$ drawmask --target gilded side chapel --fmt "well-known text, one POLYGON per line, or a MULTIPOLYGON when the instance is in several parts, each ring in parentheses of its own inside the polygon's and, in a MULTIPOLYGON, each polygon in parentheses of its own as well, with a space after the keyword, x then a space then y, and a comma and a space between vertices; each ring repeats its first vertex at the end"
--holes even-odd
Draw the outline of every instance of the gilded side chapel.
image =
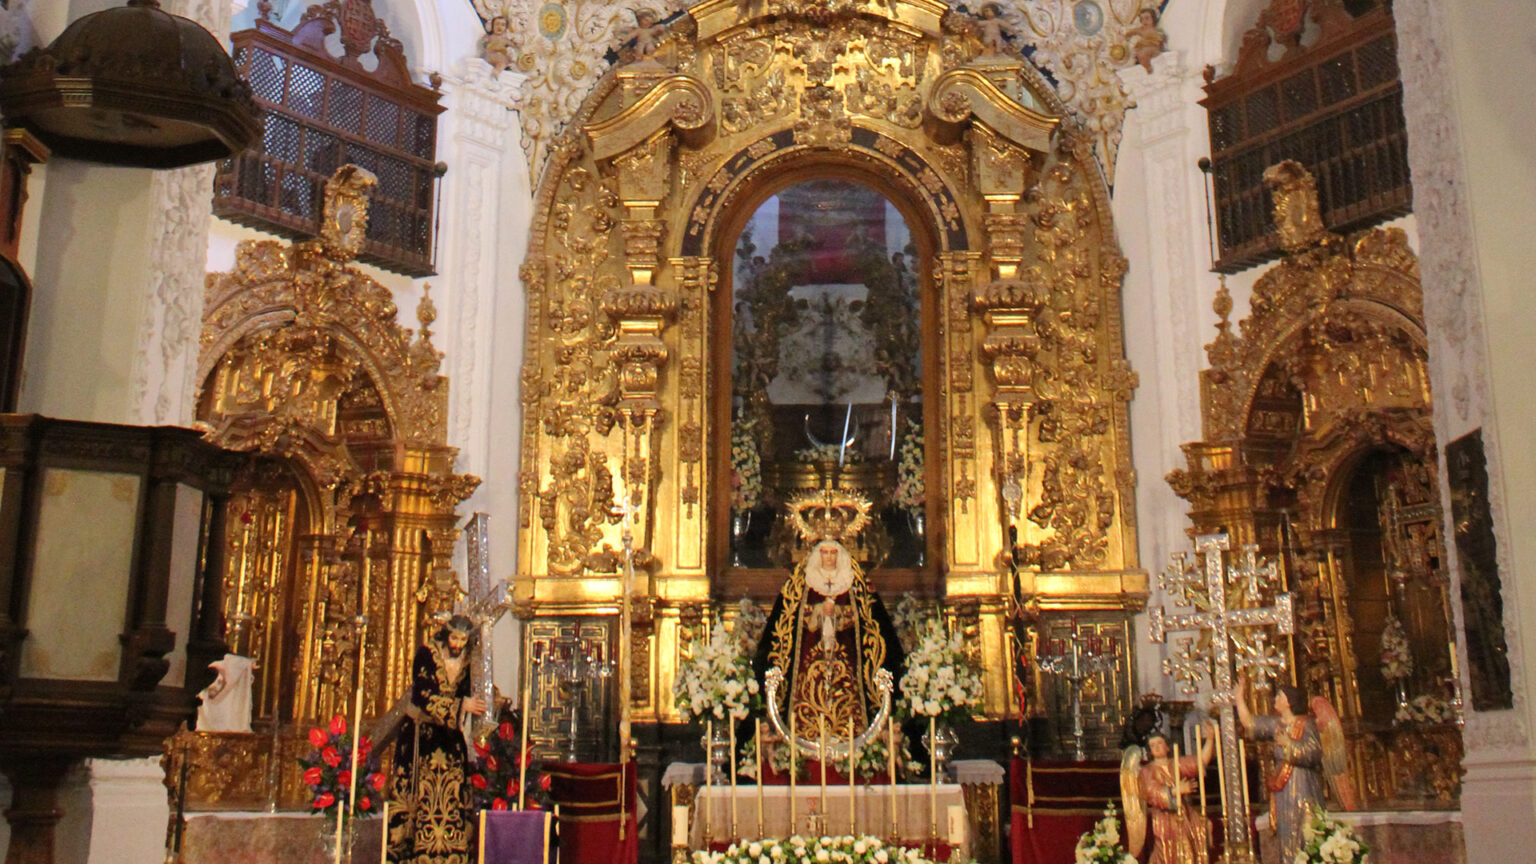
POLYGON ((1536 649, 1536 600, 1518 573, 1536 552, 1529 459, 1528 226, 1536 217, 1536 123, 1513 94, 1536 67, 1536 11, 1514 0, 1452 5, 1407 0, 12 0, 0 4, 0 789, 6 864, 223 861, 582 862, 845 860, 1048 864, 1130 854, 1145 862, 1507 862, 1536 847, 1536 728, 1523 659, 1536 649))

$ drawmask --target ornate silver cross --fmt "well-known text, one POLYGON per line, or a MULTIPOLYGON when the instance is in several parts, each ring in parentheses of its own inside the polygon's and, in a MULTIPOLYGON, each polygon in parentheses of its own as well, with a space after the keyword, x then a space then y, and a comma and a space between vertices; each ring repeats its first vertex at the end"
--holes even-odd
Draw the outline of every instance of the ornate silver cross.
POLYGON ((1286 657, 1270 641, 1270 627, 1283 636, 1294 632, 1292 596, 1284 592, 1282 578, 1274 561, 1259 561, 1256 546, 1246 545, 1228 562, 1229 537, 1225 534, 1206 534, 1195 538, 1197 567, 1184 552, 1176 553, 1159 581, 1172 606, 1191 610, 1170 614, 1163 605, 1150 610, 1150 639, 1166 644, 1169 631, 1195 631, 1195 635, 1177 639, 1178 647, 1162 661, 1164 672, 1176 680, 1183 694, 1195 694, 1202 679, 1210 679, 1214 704, 1220 706, 1220 743, 1225 793, 1223 804, 1227 862, 1253 861, 1247 806, 1244 800, 1233 692, 1235 673, 1247 673, 1259 689, 1267 689, 1275 677, 1286 669, 1286 657), (1273 605, 1265 606, 1265 594, 1274 593, 1273 605))

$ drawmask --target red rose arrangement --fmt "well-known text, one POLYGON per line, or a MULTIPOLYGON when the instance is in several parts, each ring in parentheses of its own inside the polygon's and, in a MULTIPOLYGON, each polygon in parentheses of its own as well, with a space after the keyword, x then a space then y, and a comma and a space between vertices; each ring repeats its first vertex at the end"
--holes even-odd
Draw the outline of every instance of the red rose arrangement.
MULTIPOLYGON (((501 810, 514 809, 518 807, 518 784, 522 774, 518 748, 520 734, 518 725, 508 712, 498 726, 497 730, 484 741, 475 745, 477 764, 468 778, 477 809, 501 810)), ((527 775, 528 788, 525 803, 530 809, 547 809, 549 778, 530 765, 527 775)))
MULTIPOLYGON (((309 741, 313 748, 308 755, 298 760, 304 769, 303 780, 310 789, 312 811, 334 818, 349 799, 352 767, 352 736, 348 733, 346 719, 340 713, 332 718, 327 727, 315 727, 309 731, 309 741)), ((362 736, 357 765, 361 777, 357 786, 355 807, 348 812, 349 818, 365 818, 381 810, 385 777, 379 770, 368 737, 362 736)))

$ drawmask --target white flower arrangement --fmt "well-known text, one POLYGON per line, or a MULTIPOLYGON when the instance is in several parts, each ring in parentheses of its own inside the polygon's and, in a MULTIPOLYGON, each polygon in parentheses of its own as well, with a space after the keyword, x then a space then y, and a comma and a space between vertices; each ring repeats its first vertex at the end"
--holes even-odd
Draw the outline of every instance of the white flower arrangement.
POLYGON ((1451 707, 1445 700, 1430 695, 1420 695, 1397 709, 1394 719, 1396 724, 1431 725, 1454 721, 1454 713, 1451 707))
POLYGON ((1112 801, 1107 806, 1102 817, 1091 830, 1081 835, 1074 849, 1074 864, 1137 864, 1136 858, 1125 851, 1120 845, 1121 837, 1116 809, 1112 801))
POLYGON ((1315 812, 1303 828, 1304 847, 1296 855, 1291 864, 1369 864, 1369 847, 1358 838, 1348 826, 1329 817, 1326 812, 1315 812))
POLYGON ((938 622, 930 618, 915 649, 907 655, 900 688, 908 709, 914 715, 953 721, 970 714, 981 705, 984 695, 983 685, 979 671, 965 655, 959 632, 947 637, 938 622))
POLYGON ((889 845, 879 837, 849 835, 813 837, 795 835, 787 839, 770 838, 732 843, 725 851, 696 851, 692 853, 692 864, 787 864, 791 862, 815 862, 819 864, 935 864, 920 849, 889 845))
POLYGON ((1413 661, 1404 627, 1396 616, 1389 613, 1387 617, 1381 640, 1380 671, 1386 680, 1393 683, 1408 678, 1413 672, 1413 661))
POLYGON ((738 512, 750 510, 759 503, 762 493, 761 462, 755 430, 755 421, 739 419, 732 427, 731 445, 732 509, 738 512))
POLYGON ((936 615, 937 611, 932 605, 920 600, 911 592, 905 592, 891 610, 892 622, 904 652, 909 653, 915 650, 920 640, 922 624, 936 615))
POLYGON ((897 468, 897 483, 893 502, 904 511, 910 513, 920 513, 925 503, 924 451, 920 424, 908 420, 902 437, 897 468))
POLYGON ((750 656, 754 652, 767 623, 767 611, 748 596, 743 596, 738 603, 738 612, 733 629, 733 634, 743 652, 750 656))
POLYGON ((722 622, 715 622, 713 635, 703 646, 695 642, 694 654, 679 665, 678 675, 674 685, 674 697, 679 710, 700 718, 707 714, 720 721, 729 717, 734 720, 745 719, 757 705, 760 687, 750 663, 736 640, 731 639, 722 622))

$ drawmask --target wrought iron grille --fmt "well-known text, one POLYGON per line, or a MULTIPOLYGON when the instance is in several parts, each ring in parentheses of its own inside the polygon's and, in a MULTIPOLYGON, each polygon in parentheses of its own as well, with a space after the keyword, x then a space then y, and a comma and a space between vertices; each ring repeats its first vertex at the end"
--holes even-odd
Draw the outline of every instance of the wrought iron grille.
POLYGON ((1363 228, 1411 211, 1412 197, 1395 37, 1391 15, 1382 10, 1355 21, 1357 26, 1295 58, 1210 83, 1203 103, 1208 111, 1219 258, 1215 270, 1232 273, 1277 257, 1280 251, 1270 223, 1271 201, 1262 179, 1264 169, 1287 158, 1298 161, 1316 177, 1323 218, 1329 228, 1340 232, 1363 228))
POLYGON ((325 180, 342 164, 352 163, 367 169, 379 178, 372 197, 366 239, 359 259, 408 276, 432 275, 436 116, 442 111, 436 92, 423 87, 402 88, 370 79, 364 72, 293 45, 279 28, 265 26, 233 34, 233 54, 237 68, 246 76, 265 115, 262 143, 236 157, 220 161, 215 180, 214 214, 232 221, 293 238, 318 234, 325 180))

